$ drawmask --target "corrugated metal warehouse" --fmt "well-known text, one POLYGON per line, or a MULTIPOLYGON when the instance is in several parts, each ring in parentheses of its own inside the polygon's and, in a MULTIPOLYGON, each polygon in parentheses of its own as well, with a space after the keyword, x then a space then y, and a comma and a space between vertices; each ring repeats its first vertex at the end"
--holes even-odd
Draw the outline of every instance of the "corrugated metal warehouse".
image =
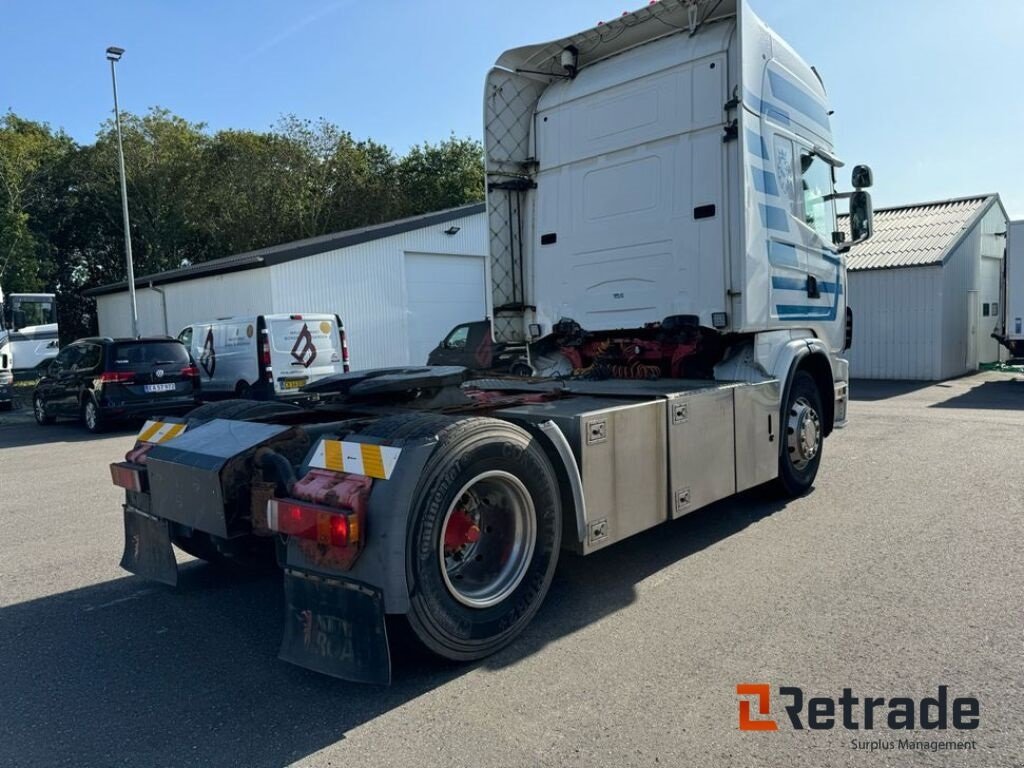
POLYGON ((924 380, 943 380, 977 369, 980 363, 998 361, 1001 347, 991 337, 999 318, 1000 284, 1008 217, 997 194, 875 210, 875 235, 867 242, 854 248, 848 253, 849 304, 854 314, 854 345, 847 353, 853 378, 924 380))
MULTIPOLYGON (((141 335, 176 335, 185 325, 234 315, 315 312, 340 314, 346 328, 354 369, 425 363, 429 352, 455 324, 490 316, 487 218, 482 203, 275 246, 135 279, 141 335)), ((99 333, 113 337, 131 335, 127 282, 92 289, 85 294, 96 297, 99 333)))

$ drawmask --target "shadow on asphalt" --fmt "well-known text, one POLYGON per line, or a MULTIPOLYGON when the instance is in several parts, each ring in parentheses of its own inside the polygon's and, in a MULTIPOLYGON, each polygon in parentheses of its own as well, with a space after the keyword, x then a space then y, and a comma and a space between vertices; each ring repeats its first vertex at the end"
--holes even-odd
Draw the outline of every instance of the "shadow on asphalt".
POLYGON ((126 423, 113 425, 108 430, 96 435, 89 433, 81 423, 70 420, 63 420, 51 425, 41 426, 33 420, 10 424, 0 424, 0 449, 59 443, 69 443, 86 442, 135 433, 139 431, 139 423, 126 423))
POLYGON ((1016 379, 989 380, 975 386, 954 397, 930 405, 931 408, 992 409, 1001 410, 1019 410, 1024 409, 1024 380, 1016 379))
POLYGON ((919 390, 934 386, 937 382, 925 381, 905 381, 869 380, 854 379, 850 385, 850 399, 854 401, 877 401, 909 394, 919 390))
POLYGON ((0 609, 0 765, 285 765, 343 739, 347 732, 476 668, 501 668, 634 602, 637 583, 661 569, 721 541, 785 507, 758 489, 649 531, 586 558, 563 554, 548 599, 525 633, 506 650, 480 663, 458 665, 406 652, 395 659, 394 682, 390 687, 363 686, 326 677, 283 663, 276 658, 283 627, 281 576, 224 570, 198 562, 182 565, 177 589, 129 577, 0 609))

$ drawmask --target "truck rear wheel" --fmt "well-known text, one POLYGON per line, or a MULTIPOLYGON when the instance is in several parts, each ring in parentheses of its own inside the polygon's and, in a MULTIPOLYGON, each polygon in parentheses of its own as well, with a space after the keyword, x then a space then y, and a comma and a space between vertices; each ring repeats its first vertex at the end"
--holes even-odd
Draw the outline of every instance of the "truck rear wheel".
POLYGON ((786 408, 783 414, 784 438, 781 449, 777 486, 783 494, 792 497, 803 495, 812 486, 820 464, 823 444, 822 406, 819 392, 813 377, 806 370, 797 370, 792 382, 786 408))
POLYGON ((488 418, 470 418, 447 424, 438 434, 439 444, 424 470, 408 535, 407 568, 411 592, 408 622, 417 639, 436 655, 455 660, 474 660, 492 654, 512 641, 527 625, 540 606, 551 584, 561 540, 561 509, 557 477, 542 447, 524 430, 506 422, 488 418))

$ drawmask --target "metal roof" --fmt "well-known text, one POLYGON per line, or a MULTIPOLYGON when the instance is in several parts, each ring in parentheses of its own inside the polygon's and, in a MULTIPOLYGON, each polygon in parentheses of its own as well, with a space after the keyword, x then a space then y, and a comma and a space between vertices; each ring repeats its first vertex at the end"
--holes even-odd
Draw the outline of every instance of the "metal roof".
MULTIPOLYGON (((150 275, 135 278, 136 289, 274 265, 411 231, 437 225, 484 212, 485 203, 475 203, 458 207, 370 226, 290 242, 243 253, 214 259, 193 265, 150 275)), ((92 297, 120 292, 127 289, 127 280, 83 291, 83 295, 92 297)))
MULTIPOLYGON (((874 213, 874 234, 869 241, 853 247, 847 254, 848 271, 856 271, 942 264, 974 226, 999 199, 996 193, 976 196, 876 209, 874 213)), ((839 229, 849 234, 848 215, 839 216, 839 229)))

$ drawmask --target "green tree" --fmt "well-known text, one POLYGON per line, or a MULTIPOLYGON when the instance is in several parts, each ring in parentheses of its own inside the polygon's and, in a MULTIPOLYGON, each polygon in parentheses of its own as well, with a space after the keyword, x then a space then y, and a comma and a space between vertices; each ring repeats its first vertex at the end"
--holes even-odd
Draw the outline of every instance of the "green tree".
POLYGON ((45 237, 40 237, 32 209, 40 204, 41 178, 51 166, 74 149, 74 143, 62 132, 53 132, 48 125, 26 120, 8 111, 0 121, 0 282, 8 292, 43 290, 47 286, 50 254, 45 237))
POLYGON ((437 144, 426 143, 412 147, 398 164, 397 174, 401 197, 401 215, 412 215, 459 206, 463 204, 482 200, 484 196, 484 178, 483 151, 480 142, 468 138, 460 139, 453 136, 437 144))

